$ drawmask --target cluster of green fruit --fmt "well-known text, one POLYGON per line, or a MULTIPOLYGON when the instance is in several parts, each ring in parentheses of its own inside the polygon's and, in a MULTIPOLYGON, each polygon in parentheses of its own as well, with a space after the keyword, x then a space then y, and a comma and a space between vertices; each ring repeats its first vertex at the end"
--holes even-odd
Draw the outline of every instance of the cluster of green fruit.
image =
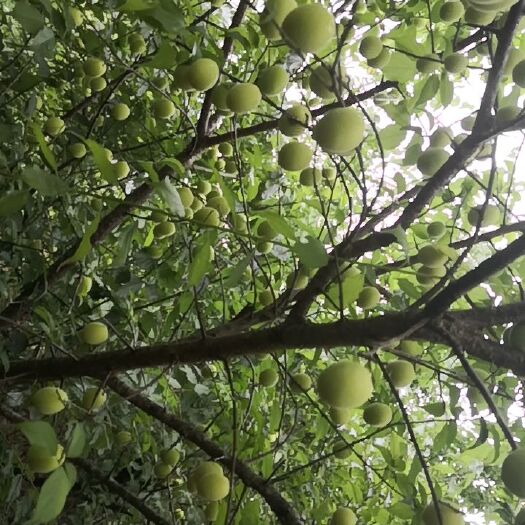
MULTIPOLYGON (((353 283, 354 279, 360 275, 359 269, 352 267, 344 271, 341 277, 341 285, 334 283, 328 288, 327 293, 328 304, 330 308, 349 307, 353 306, 354 295, 351 293, 352 301, 347 300, 345 290, 354 288, 353 283), (343 295, 341 298, 341 290, 343 295)), ((369 310, 374 308, 379 304, 381 297, 379 290, 374 286, 365 286, 360 290, 355 302, 356 305, 364 310, 369 310)))
MULTIPOLYGON (((30 401, 31 405, 38 410, 41 415, 54 415, 64 410, 69 400, 67 393, 60 388, 50 386, 41 388, 32 394, 30 401)), ((82 398, 81 405, 85 410, 96 411, 100 409, 105 404, 107 397, 106 393, 101 389, 97 387, 90 387, 85 390, 82 398)))
POLYGON ((230 488, 229 480, 224 474, 221 465, 215 462, 207 461, 197 466, 190 475, 188 479, 188 488, 191 492, 195 492, 204 499, 209 502, 205 510, 206 519, 211 522, 216 521, 219 510, 219 501, 223 499, 229 494, 230 488))
POLYGON ((168 449, 164 450, 160 453, 160 460, 154 467, 154 472, 157 477, 163 479, 168 477, 173 470, 173 469, 180 459, 180 455, 179 451, 173 448, 168 449))
MULTIPOLYGON (((427 286, 431 286, 437 283, 441 278, 445 277, 447 270, 445 265, 449 259, 449 251, 444 249, 442 245, 436 243, 423 246, 419 251, 416 257, 417 263, 420 263, 416 271, 416 278, 420 284, 427 286)), ((427 232, 430 238, 438 239, 443 236, 446 229, 444 225, 437 221, 428 225, 427 232)))

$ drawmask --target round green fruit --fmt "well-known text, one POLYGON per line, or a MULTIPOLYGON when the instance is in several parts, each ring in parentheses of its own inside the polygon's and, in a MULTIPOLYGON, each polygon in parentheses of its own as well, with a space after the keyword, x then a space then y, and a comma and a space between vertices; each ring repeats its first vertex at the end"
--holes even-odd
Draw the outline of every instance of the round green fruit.
POLYGON ((391 57, 391 53, 389 49, 383 48, 380 53, 376 58, 370 59, 367 60, 367 66, 375 68, 382 68, 386 66, 390 61, 391 57))
POLYGON ((349 154, 361 143, 364 137, 365 128, 363 117, 359 111, 350 107, 345 108, 336 108, 328 111, 315 126, 313 132, 313 137, 324 151, 328 153, 344 155, 349 154))
POLYGON ((420 73, 425 74, 430 74, 436 71, 440 65, 439 57, 435 54, 431 54, 426 57, 421 57, 416 60, 416 68, 420 73))
MULTIPOLYGON (((496 125, 499 127, 503 127, 507 126, 511 123, 516 120, 521 113, 521 109, 515 106, 505 106, 498 109, 495 117, 496 125)), ((489 155, 491 150, 489 143, 487 144, 489 147, 489 155)))
POLYGON ((289 75, 282 65, 275 65, 262 70, 259 74, 257 80, 257 84, 263 94, 269 96, 280 94, 285 90, 289 80, 289 75))
POLYGON ((257 235, 263 239, 267 241, 271 241, 272 240, 278 235, 277 233, 273 228, 268 221, 265 220, 261 222, 257 228, 257 235))
POLYGON ((107 394, 101 389, 97 387, 89 387, 85 392, 82 399, 82 406, 85 410, 92 411, 96 411, 100 409, 105 403, 107 398, 107 394))
POLYGON ((192 63, 189 68, 188 73, 189 82, 194 89, 198 91, 206 91, 212 88, 217 83, 220 73, 219 68, 216 62, 208 58, 199 58, 192 63))
POLYGON ((447 1, 442 4, 439 13, 441 20, 445 22, 455 22, 463 16, 465 12, 465 7, 461 1, 447 1))
POLYGON ((46 120, 43 128, 45 133, 52 137, 58 136, 60 134, 65 130, 65 123, 61 118, 57 117, 51 117, 46 120))
POLYGON ((90 322, 81 330, 80 335, 83 342, 90 345, 98 345, 106 342, 109 336, 108 329, 106 325, 100 322, 90 322))
POLYGON ((106 88, 107 84, 106 80, 102 77, 97 77, 90 79, 89 85, 92 90, 96 92, 100 92, 106 88))
POLYGON ((152 79, 152 84, 159 90, 165 90, 169 85, 169 80, 167 77, 163 76, 159 76, 152 79))
MULTIPOLYGON (((483 215, 481 219, 481 227, 495 226, 499 223, 500 219, 500 211, 498 206, 489 204, 485 208, 483 215)), ((468 221, 471 226, 477 226, 478 222, 480 222, 480 218, 482 213, 483 206, 477 206, 470 209, 467 218, 468 221)))
POLYGON ((433 176, 445 163, 449 159, 449 154, 443 149, 434 147, 430 147, 420 155, 417 161, 417 166, 418 168, 424 176, 429 177, 433 176))
POLYGON ((180 64, 175 70, 173 74, 173 82, 172 84, 175 89, 180 89, 184 91, 193 91, 193 88, 189 80, 189 76, 190 64, 180 64))
POLYGON ((424 265, 417 269, 416 274, 416 278, 421 285, 430 286, 436 284, 441 278, 445 277, 447 271, 446 267, 442 266, 430 267, 424 265))
POLYGON ((106 66, 103 60, 95 57, 89 57, 83 64, 83 72, 87 77, 94 78, 102 76, 106 71, 106 66))
POLYGON ((281 168, 287 171, 300 171, 304 169, 309 165, 312 158, 312 150, 306 145, 296 141, 294 141, 286 144, 281 148, 278 154, 278 163, 281 168))
POLYGON ((219 146, 219 152, 225 157, 230 157, 233 155, 234 149, 232 144, 228 143, 221 143, 219 146))
POLYGON ((337 92, 341 92, 344 84, 347 78, 344 71, 336 68, 333 73, 328 68, 323 65, 321 65, 314 68, 311 73, 309 79, 309 87, 315 94, 325 100, 334 98, 337 92))
POLYGON ((127 119, 129 117, 130 113, 130 108, 124 103, 118 103, 113 106, 111 111, 111 115, 113 119, 119 121, 123 121, 127 119))
POLYGON ((196 483, 197 492, 200 496, 209 501, 218 501, 226 497, 230 490, 228 478, 221 474, 211 472, 199 478, 196 483))
POLYGON ((219 214, 217 210, 213 208, 209 207, 204 207, 194 212, 193 220, 197 222, 209 226, 214 227, 218 227, 221 223, 219 214))
MULTIPOLYGON (((464 520, 463 515, 459 513, 447 505, 442 503, 438 503, 441 517, 441 525, 464 525, 464 520)), ((425 508, 422 515, 424 525, 440 525, 440 521, 434 504, 431 502, 425 508)))
POLYGON ((421 351, 421 347, 419 343, 419 342, 411 340, 402 340, 399 345, 399 350, 405 353, 412 356, 416 356, 420 355, 421 351))
POLYGON ((472 131, 476 119, 476 115, 468 115, 462 119, 460 123, 463 130, 468 131, 472 131))
POLYGON ((333 446, 332 451, 335 457, 339 459, 346 459, 352 455, 352 448, 344 441, 341 439, 335 442, 333 446))
POLYGON ((267 0, 265 7, 260 16, 260 25, 262 33, 270 40, 281 40, 281 27, 284 20, 289 13, 297 7, 297 4, 295 0, 267 0))
POLYGON ((293 393, 301 393, 307 391, 311 388, 312 384, 311 377, 304 373, 298 373, 293 375, 292 376, 292 380, 290 383, 290 387, 293 393))
POLYGON ((372 403, 365 408, 363 413, 363 417, 366 423, 372 426, 377 427, 383 427, 387 425, 392 419, 392 412, 391 408, 387 405, 383 403, 372 403))
POLYGON ((371 309, 375 307, 379 302, 381 297, 379 292, 376 287, 371 286, 367 286, 362 289, 357 299, 357 305, 364 309, 371 309))
POLYGON ((32 445, 29 449, 27 455, 27 463, 30 470, 35 473, 44 474, 50 473, 60 467, 65 462, 65 454, 63 448, 59 443, 55 454, 50 454, 45 447, 37 445, 32 445))
POLYGON ((132 438, 131 432, 122 430, 117 433, 115 439, 118 446, 124 446, 131 442, 132 438))
POLYGON ((446 71, 453 74, 459 74, 465 71, 468 65, 468 57, 459 53, 453 53, 444 58, 444 66, 446 71))
POLYGON ((31 403, 42 415, 53 415, 63 410, 68 400, 68 397, 65 391, 56 387, 43 387, 34 393, 31 397, 31 403))
POLYGON ((235 214, 232 218, 232 222, 233 228, 236 232, 241 233, 247 233, 248 231, 246 218, 242 215, 235 214))
POLYGON ((336 28, 333 16, 323 5, 315 3, 299 6, 289 13, 284 20, 282 24, 282 30, 287 40, 293 48, 298 50, 303 53, 316 53, 326 46, 336 35, 336 28))
POLYGON ((381 39, 373 35, 369 35, 362 39, 359 47, 359 51, 364 58, 369 59, 374 59, 378 57, 383 49, 383 45, 381 39))
POLYGON ((309 167, 301 171, 300 176, 300 181, 301 185, 310 187, 319 186, 322 180, 322 174, 320 169, 309 167))
POLYGON ((324 179, 328 182, 334 182, 337 177, 337 169, 334 167, 327 167, 322 169, 322 175, 324 179))
POLYGON ((171 465, 161 462, 156 464, 154 468, 154 472, 155 476, 161 479, 163 479, 167 478, 170 474, 172 470, 172 466, 171 465))
POLYGON ((121 179, 126 178, 130 171, 130 168, 127 162, 125 161, 118 161, 113 165, 114 171, 118 179, 121 179))
POLYGON ((259 384, 264 387, 273 387, 277 383, 279 378, 278 374, 275 370, 271 369, 264 369, 259 375, 259 384))
POLYGON ((419 262, 428 267, 433 268, 443 267, 447 260, 447 256, 437 247, 430 245, 426 245, 421 248, 418 253, 417 258, 419 262))
POLYGON ((330 407, 329 411, 329 415, 332 422, 337 425, 342 425, 346 424, 349 420, 352 414, 352 410, 350 409, 342 408, 330 407))
POLYGON ((231 209, 225 197, 221 196, 217 196, 215 197, 207 199, 207 205, 212 208, 218 211, 220 217, 225 217, 230 213, 231 209))
POLYGON ((429 237, 437 239, 442 237, 445 233, 446 231, 446 227, 443 223, 439 221, 437 221, 430 223, 427 227, 427 234, 429 237))
POLYGON ((130 49, 131 53, 135 55, 144 54, 147 49, 146 43, 143 36, 139 33, 134 33, 128 36, 128 42, 130 49))
POLYGON ((83 16, 81 11, 78 9, 74 7, 69 7, 68 10, 70 16, 74 26, 78 27, 82 24, 83 20, 83 16))
POLYGON ((218 502, 214 501, 212 501, 206 506, 204 514, 205 514, 205 517, 208 522, 214 522, 217 520, 219 512, 219 506, 218 502))
POLYGON ((84 144, 79 142, 80 143, 75 143, 70 145, 68 149, 70 156, 76 159, 80 159, 84 157, 85 156, 87 152, 86 148, 84 144))
POLYGON ((435 130, 430 137, 430 146, 433 148, 443 148, 447 146, 451 141, 450 129, 441 127, 435 130))
POLYGON ((153 246, 147 246, 146 251, 151 258, 155 260, 157 260, 161 258, 163 254, 163 249, 159 246, 155 246, 151 245, 153 246))
POLYGON ((212 102, 219 110, 224 111, 230 111, 227 103, 227 97, 228 93, 231 88, 231 83, 222 83, 214 87, 212 94, 212 102))
MULTIPOLYGON (((264 241, 258 241, 256 244, 256 249, 262 254, 267 254, 271 252, 273 248, 273 244, 272 242, 264 241)), ((269 304, 273 302, 273 298, 270 298, 270 303, 266 303, 269 304)), ((264 304, 262 300, 261 298, 261 303, 264 304)))
POLYGON ((190 188, 186 187, 182 187, 178 189, 178 193, 183 206, 186 208, 189 208, 193 202, 194 198, 193 192, 192 192, 190 188))
POLYGON ((220 464, 210 461, 206 461, 199 464, 193 471, 191 476, 196 480, 206 475, 210 474, 214 474, 223 475, 223 470, 220 464))
POLYGON ((465 11, 464 17, 464 21, 469 24, 480 26, 484 26, 490 24, 494 19, 496 15, 496 12, 483 12, 476 9, 470 6, 465 11))
POLYGON ((351 509, 343 507, 339 507, 334 513, 331 518, 330 525, 356 525, 357 521, 357 518, 355 514, 351 509))
POLYGON ((319 397, 331 407, 340 408, 354 408, 363 405, 372 395, 373 387, 371 375, 367 368, 354 361, 348 360, 343 360, 331 365, 321 373, 318 379, 317 386, 319 397))
POLYGON ((300 104, 296 104, 285 110, 279 120, 278 125, 279 130, 286 136, 292 137, 297 136, 304 132, 309 124, 311 115, 308 109, 300 104))
POLYGON ((167 119, 173 116, 175 112, 176 108, 172 101, 165 98, 161 98, 154 101, 152 107, 154 117, 158 119, 167 119))
POLYGON ((386 365, 386 369, 394 386, 398 388, 402 388, 407 386, 411 384, 415 378, 415 371, 414 366, 410 363, 406 361, 401 360, 397 360, 389 363, 386 365))
POLYGON ((231 87, 226 98, 228 109, 237 114, 242 114, 251 112, 255 110, 261 101, 262 96, 258 86, 252 83, 239 83, 231 87))
POLYGON ((180 458, 180 454, 178 450, 176 449, 170 448, 172 449, 167 449, 161 452, 160 455, 161 461, 166 464, 170 465, 174 465, 178 462, 180 458))
POLYGON ((169 237, 175 234, 176 228, 175 224, 167 221, 163 221, 155 225, 153 232, 155 237, 159 239, 169 237))
POLYGON ((210 182, 205 180, 199 180, 197 184, 197 192, 202 195, 206 195, 211 191, 212 187, 210 182))
POLYGON ((525 352, 525 321, 520 321, 512 326, 509 331, 507 338, 509 346, 514 349, 520 351, 525 352))

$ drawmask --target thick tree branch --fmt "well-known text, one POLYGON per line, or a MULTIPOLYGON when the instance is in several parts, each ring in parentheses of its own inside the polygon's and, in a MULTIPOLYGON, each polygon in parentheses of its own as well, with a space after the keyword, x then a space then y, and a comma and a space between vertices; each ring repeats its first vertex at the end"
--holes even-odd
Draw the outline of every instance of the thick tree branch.
POLYGON ((218 445, 204 434, 189 423, 180 419, 169 413, 160 405, 147 398, 117 378, 109 378, 107 385, 120 395, 138 408, 177 432, 185 439, 195 444, 214 460, 222 464, 225 468, 229 469, 234 465, 235 473, 244 484, 257 492, 266 502, 283 525, 301 525, 302 521, 290 505, 272 485, 267 483, 262 477, 257 474, 243 462, 238 459, 234 462, 230 456, 218 445))

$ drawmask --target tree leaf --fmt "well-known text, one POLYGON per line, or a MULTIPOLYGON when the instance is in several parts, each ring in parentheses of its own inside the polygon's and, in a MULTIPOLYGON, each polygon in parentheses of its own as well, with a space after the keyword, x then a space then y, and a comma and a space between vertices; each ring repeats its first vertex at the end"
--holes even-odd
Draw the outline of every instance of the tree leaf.
POLYGON ((31 34, 37 33, 45 24, 45 20, 42 14, 26 0, 21 0, 16 3, 12 15, 22 26, 24 30, 31 34))
POLYGON ((158 6, 159 4, 159 0, 127 0, 123 5, 118 8, 121 11, 126 11, 131 12, 136 11, 149 10, 158 6))
POLYGON ((210 242, 205 242, 196 248, 193 254, 193 258, 189 269, 188 280, 190 285, 195 286, 200 283, 201 280, 208 271, 211 265, 210 257, 212 248, 210 242))
POLYGON ((104 180, 111 184, 118 184, 118 176, 112 163, 108 159, 107 152, 102 146, 92 139, 84 139, 84 142, 91 152, 94 161, 104 180))
POLYGON ((56 159, 53 153, 49 147, 41 130, 38 124, 32 122, 31 126, 32 132, 38 143, 43 156, 49 167, 56 173, 57 171, 57 164, 56 159))
POLYGON ((23 169, 22 176, 22 180, 29 186, 45 196, 54 196, 66 193, 70 189, 67 183, 59 177, 40 168, 28 166, 23 169))
POLYGON ((309 235, 307 242, 303 243, 299 241, 294 245, 293 250, 297 255, 303 264, 308 268, 312 269, 319 268, 325 265, 329 261, 328 255, 323 245, 320 240, 309 235))
POLYGON ((173 186, 168 178, 163 178, 159 183, 155 185, 155 189, 158 194, 163 200, 171 211, 180 217, 185 217, 185 212, 184 207, 181 200, 178 192, 174 186, 173 186))
POLYGON ((64 265, 69 264, 83 260, 87 255, 91 249, 91 238, 97 229, 100 221, 100 213, 98 213, 93 220, 86 228, 83 236, 74 254, 63 263, 64 265))
POLYGON ((71 435, 70 441, 66 451, 66 456, 73 458, 80 457, 82 454, 86 444, 86 435, 83 423, 79 422, 75 426, 71 435))
POLYGON ((17 426, 25 436, 31 445, 34 445, 43 447, 51 454, 55 454, 57 450, 58 440, 55 432, 52 426, 45 421, 27 421, 17 424, 17 426))
POLYGON ((266 220, 275 231, 289 239, 295 239, 295 231, 282 216, 275 212, 271 211, 262 211, 258 212, 258 216, 266 220))
POLYGON ((68 476, 64 468, 60 467, 51 474, 44 483, 41 488, 35 509, 31 518, 28 523, 32 525, 46 524, 58 517, 64 508, 67 496, 71 488, 71 484, 68 476))
POLYGON ((414 510, 411 505, 403 502, 397 502, 387 508, 391 514, 404 520, 408 520, 412 518, 414 514, 414 510))
POLYGON ((29 192, 24 190, 16 191, 10 192, 0 198, 0 217, 7 217, 14 214, 24 207, 28 200, 29 192))
POLYGON ((252 259, 253 259, 253 255, 251 254, 246 256, 237 263, 230 271, 227 278, 225 279, 224 284, 225 288, 231 288, 237 285, 241 280, 252 259))

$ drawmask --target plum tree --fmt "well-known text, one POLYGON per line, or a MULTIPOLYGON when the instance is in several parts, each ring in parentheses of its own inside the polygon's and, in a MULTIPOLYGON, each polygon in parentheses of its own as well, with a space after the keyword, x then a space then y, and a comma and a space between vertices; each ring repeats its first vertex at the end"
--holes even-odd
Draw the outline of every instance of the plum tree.
POLYGON ((481 227, 486 227, 496 225, 498 224, 500 216, 500 211, 498 206, 489 204, 485 206, 476 206, 470 209, 467 216, 468 223, 472 226, 477 226, 479 222, 481 227))
POLYGON ((62 133, 65 129, 65 123, 61 118, 57 117, 51 117, 46 120, 44 127, 44 132, 50 136, 55 137, 62 133))
POLYGON ((175 224, 167 221, 162 221, 155 225, 153 232, 156 238, 161 239, 172 236, 176 233, 176 228, 175 224))
POLYGON ((432 268, 438 268, 443 267, 446 262, 448 258, 446 254, 437 246, 433 245, 427 245, 422 247, 419 251, 417 255, 417 260, 427 267, 432 268))
POLYGON ((443 149, 435 147, 431 147, 420 155, 417 161, 417 166, 418 168, 424 176, 429 177, 433 176, 445 163, 449 159, 449 154, 443 149))
POLYGON ((95 57, 88 57, 83 64, 83 70, 84 74, 88 77, 93 78, 99 77, 105 74, 106 70, 106 65, 102 59, 95 57))
POLYGON ((152 108, 153 114, 155 118, 162 119, 167 119, 173 116, 176 110, 175 106, 172 101, 165 98, 160 98, 153 101, 152 108))
POLYGON ((196 484, 197 491, 199 495, 208 501, 218 501, 226 497, 230 490, 229 479, 222 474, 211 472, 198 478, 196 484))
POLYGON ((445 233, 446 232, 446 228, 445 224, 440 221, 434 221, 427 226, 427 233, 429 237, 437 239, 442 237, 445 233))
POLYGON ((323 99, 333 99, 341 90, 347 80, 346 72, 337 68, 331 69, 323 65, 316 66, 318 67, 313 68, 309 77, 309 87, 314 93, 323 99))
POLYGON ((450 73, 457 74, 464 72, 468 65, 468 57, 462 54, 458 53, 453 53, 446 56, 443 62, 445 70, 450 73))
POLYGON ((213 208, 205 206, 199 209, 194 213, 193 218, 195 221, 203 224, 207 226, 218 227, 221 223, 220 217, 218 211, 213 208))
POLYGON ((439 15, 441 19, 445 22, 455 22, 463 16, 465 12, 465 8, 461 1, 452 0, 454 1, 447 1, 442 4, 440 8, 439 15))
POLYGON ((322 173, 320 169, 309 167, 302 170, 300 174, 300 183, 304 186, 312 187, 320 185, 322 178, 322 173))
POLYGON ((154 472, 155 476, 161 479, 167 478, 171 473, 172 471, 172 466, 169 464, 165 464, 167 463, 159 462, 161 463, 157 463, 154 467, 154 472))
POLYGON ((76 159, 80 159, 84 157, 86 155, 87 151, 85 145, 82 143, 78 142, 78 143, 71 144, 68 148, 69 153, 72 157, 76 159))
POLYGON ((352 449, 344 440, 340 439, 334 443, 332 448, 332 452, 334 456, 338 459, 346 459, 352 455, 352 449))
POLYGON ((174 465, 178 462, 180 458, 180 454, 178 450, 173 448, 163 450, 160 454, 161 461, 166 464, 170 465, 174 465))

